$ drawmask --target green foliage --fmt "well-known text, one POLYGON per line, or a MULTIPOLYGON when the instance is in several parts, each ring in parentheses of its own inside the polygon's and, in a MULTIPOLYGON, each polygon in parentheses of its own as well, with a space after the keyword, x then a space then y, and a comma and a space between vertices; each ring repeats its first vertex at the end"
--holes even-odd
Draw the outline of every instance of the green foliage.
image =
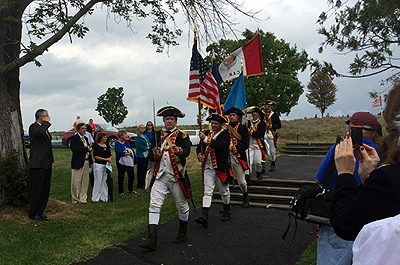
POLYGON ((18 206, 28 203, 28 168, 21 169, 20 164, 18 160, 18 153, 16 150, 12 150, 5 156, 0 156, 0 187, 1 191, 0 194, 4 194, 3 202, 6 204, 12 204, 18 206))
MULTIPOLYGON (((233 40, 221 40, 208 46, 207 51, 216 53, 217 62, 222 62, 222 60, 238 48, 242 46, 249 41, 258 33, 260 33, 263 64, 265 71, 265 85, 266 99, 275 101, 277 103, 276 112, 289 114, 293 106, 297 105, 299 97, 303 92, 303 87, 298 79, 298 71, 304 71, 307 66, 308 55, 305 51, 297 52, 296 46, 292 47, 282 39, 277 39, 273 33, 260 31, 252 32, 247 29, 242 35, 245 38, 237 41, 233 40)), ((246 78, 245 79, 246 98, 247 106, 259 106, 264 100, 263 76, 255 76, 246 78)), ((235 80, 221 84, 221 95, 224 103, 233 85, 235 80)), ((211 61, 211 57, 207 57, 207 61, 211 61)))
POLYGON ((103 117, 106 122, 111 122, 112 126, 122 123, 126 117, 128 113, 127 107, 124 105, 123 100, 124 93, 123 92, 123 87, 117 88, 113 87, 108 89, 106 93, 98 97, 98 104, 95 110, 98 111, 99 115, 103 117))
MULTIPOLYGON (((350 73, 352 76, 363 77, 381 73, 390 69, 395 71, 394 77, 398 80, 400 66, 394 53, 398 49, 400 41, 400 27, 399 14, 400 2, 397 0, 373 1, 367 0, 359 0, 355 2, 353 6, 346 5, 349 1, 327 0, 331 6, 330 12, 322 12, 318 21, 321 27, 317 32, 325 36, 325 41, 321 44, 320 51, 322 52, 325 46, 330 46, 334 47, 339 51, 345 54, 349 52, 356 52, 353 62, 350 65, 350 73), (335 22, 329 29, 324 26, 328 18, 333 15, 335 16, 335 22), (366 70, 372 70, 371 73, 362 75, 366 70)), ((390 79, 386 81, 394 81, 390 79)))
POLYGON ((320 110, 323 118, 325 110, 330 106, 336 101, 336 94, 338 90, 336 86, 333 83, 333 77, 326 73, 322 71, 317 71, 311 78, 309 83, 307 84, 308 92, 306 96, 309 103, 314 105, 320 110))

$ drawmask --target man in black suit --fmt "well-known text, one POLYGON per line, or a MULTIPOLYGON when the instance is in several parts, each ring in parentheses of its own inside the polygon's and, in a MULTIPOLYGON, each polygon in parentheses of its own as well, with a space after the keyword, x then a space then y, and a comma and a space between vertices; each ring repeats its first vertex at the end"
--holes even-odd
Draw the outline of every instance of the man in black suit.
POLYGON ((85 136, 86 132, 86 125, 83 123, 79 123, 77 126, 77 133, 69 139, 71 139, 70 147, 72 151, 71 168, 72 168, 71 187, 72 203, 78 204, 87 202, 87 194, 89 179, 89 170, 90 148, 88 138, 85 136))
POLYGON ((35 114, 36 121, 30 125, 29 129, 30 145, 30 155, 29 159, 30 177, 30 193, 29 197, 30 201, 30 208, 29 217, 36 221, 46 221, 50 219, 43 213, 47 205, 50 189, 52 170, 52 164, 54 161, 52 150, 51 137, 47 129, 51 126, 50 117, 47 110, 42 109, 38 109, 35 114))

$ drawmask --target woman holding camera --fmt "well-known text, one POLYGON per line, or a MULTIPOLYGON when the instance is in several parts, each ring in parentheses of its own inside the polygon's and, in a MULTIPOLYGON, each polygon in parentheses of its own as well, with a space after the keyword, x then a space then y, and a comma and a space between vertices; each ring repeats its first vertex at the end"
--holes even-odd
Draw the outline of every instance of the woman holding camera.
POLYGON ((333 215, 331 221, 333 227, 337 235, 343 239, 348 240, 354 240, 363 226, 371 222, 400 214, 400 103, 400 82, 396 82, 393 88, 389 93, 386 107, 383 114, 387 127, 387 133, 384 137, 381 147, 382 166, 377 169, 374 169, 381 159, 375 149, 367 145, 363 144, 360 148, 354 149, 351 137, 346 137, 337 145, 335 153, 335 161, 338 174, 333 201, 333 215), (358 189, 357 182, 353 175, 355 167, 355 160, 354 153, 360 162, 358 172, 363 185, 358 189))

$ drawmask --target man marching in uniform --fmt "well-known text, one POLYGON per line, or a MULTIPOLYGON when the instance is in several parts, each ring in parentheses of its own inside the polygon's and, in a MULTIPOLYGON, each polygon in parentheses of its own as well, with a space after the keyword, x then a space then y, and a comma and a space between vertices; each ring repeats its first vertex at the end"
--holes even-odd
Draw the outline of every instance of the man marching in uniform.
POLYGON ((198 160, 203 163, 204 161, 204 193, 202 207, 202 216, 196 219, 195 222, 200 224, 204 227, 208 227, 208 215, 211 204, 214 187, 217 185, 223 202, 223 214, 221 220, 226 221, 230 219, 230 197, 229 184, 233 178, 231 173, 229 159, 228 161, 230 137, 228 131, 222 129, 222 125, 228 121, 227 118, 213 112, 206 120, 211 122, 211 129, 204 132, 199 132, 199 135, 201 142, 197 148, 198 160), (201 145, 203 146, 204 154, 201 154, 201 145))
MULTIPOLYGON (((266 155, 264 141, 263 141, 266 128, 266 124, 263 120, 263 112, 259 108, 256 107, 250 110, 250 112, 252 115, 252 119, 250 122, 246 120, 247 127, 249 128, 249 147, 247 151, 249 156, 249 167, 251 167, 254 161, 258 181, 262 179, 262 160, 265 161, 266 155)), ((249 168, 246 173, 250 179, 250 173, 249 168)))
POLYGON ((261 106, 262 110, 264 108, 266 114, 265 117, 265 121, 267 126, 265 136, 265 140, 268 145, 269 145, 270 159, 271 163, 269 171, 271 172, 275 171, 275 167, 276 167, 275 163, 276 159, 275 151, 277 147, 276 136, 275 138, 276 132, 276 130, 281 128, 281 122, 278 114, 272 111, 273 106, 277 104, 273 101, 269 100, 265 102, 267 103, 261 106))
POLYGON ((149 235, 149 239, 139 246, 148 249, 155 250, 157 246, 157 234, 161 208, 168 193, 172 193, 178 210, 180 223, 178 234, 174 242, 179 244, 186 241, 187 227, 189 215, 189 206, 187 200, 191 198, 190 182, 186 170, 186 159, 190 153, 191 143, 187 134, 176 128, 177 122, 177 118, 183 118, 185 115, 178 109, 171 106, 161 108, 157 113, 157 116, 163 116, 164 128, 160 131, 153 133, 150 150, 151 148, 153 156, 149 156, 150 161, 156 161, 157 163, 154 172, 153 182, 150 196, 149 219, 148 231, 149 235))
POLYGON ((231 139, 229 148, 230 152, 229 153, 230 163, 232 168, 235 172, 237 177, 240 188, 243 194, 243 207, 248 209, 249 205, 249 198, 247 190, 247 183, 245 177, 245 172, 248 168, 247 162, 246 151, 249 146, 249 135, 248 130, 245 125, 240 124, 238 120, 239 116, 245 115, 239 108, 232 107, 223 113, 225 115, 229 115, 230 122, 228 126, 228 130, 230 135, 230 139, 231 139))

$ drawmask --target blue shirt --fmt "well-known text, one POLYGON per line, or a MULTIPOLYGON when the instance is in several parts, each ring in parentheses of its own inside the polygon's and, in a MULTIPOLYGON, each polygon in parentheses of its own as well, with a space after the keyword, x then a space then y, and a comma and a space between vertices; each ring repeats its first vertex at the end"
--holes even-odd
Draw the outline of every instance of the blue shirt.
POLYGON ((132 149, 130 145, 127 141, 124 141, 124 144, 121 144, 118 140, 115 144, 114 148, 116 156, 116 160, 118 161, 120 157, 125 155, 124 151, 126 147, 127 148, 132 149))
MULTIPOLYGON (((316 179, 322 183, 323 183, 325 177, 334 154, 336 145, 333 145, 328 152, 321 164, 315 177, 316 179)), ((371 139, 363 137, 363 144, 365 144, 374 148, 378 153, 378 147, 371 139)), ((359 161, 356 157, 356 162, 354 176, 357 180, 357 185, 360 185, 362 182, 358 174, 359 161)), ((338 174, 336 168, 330 185, 331 192, 332 191, 334 191, 334 188, 338 174)), ((377 167, 379 167, 380 163, 378 163, 377 167)))
POLYGON ((146 135, 150 142, 152 140, 152 136, 154 131, 146 131, 145 130, 144 135, 146 135))

